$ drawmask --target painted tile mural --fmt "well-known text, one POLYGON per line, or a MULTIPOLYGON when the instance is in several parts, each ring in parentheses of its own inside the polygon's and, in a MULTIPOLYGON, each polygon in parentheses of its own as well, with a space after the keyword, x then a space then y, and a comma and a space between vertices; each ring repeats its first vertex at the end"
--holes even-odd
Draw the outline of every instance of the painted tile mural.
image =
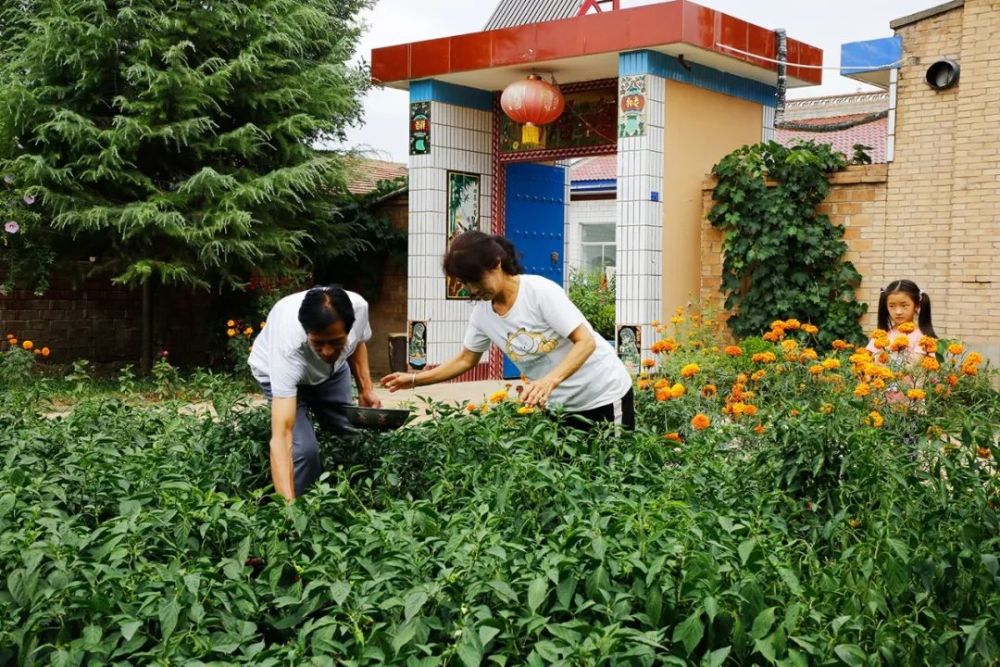
MULTIPOLYGON (((447 246, 449 249, 455 237, 466 231, 479 229, 480 219, 480 175, 467 172, 447 171, 447 197, 448 195, 446 222, 447 246)), ((446 299, 469 299, 472 294, 458 281, 446 276, 446 299)))
POLYGON ((619 86, 619 117, 618 138, 640 137, 645 134, 646 126, 646 75, 641 75, 621 76, 619 86))
POLYGON ((618 356, 633 375, 640 371, 642 346, 641 341, 641 326, 637 325, 622 325, 618 327, 617 340, 618 356))
POLYGON ((410 155, 425 155, 430 153, 430 102, 418 102, 410 104, 410 127, 409 150, 410 155))
POLYGON ((427 334, 427 321, 414 320, 409 322, 408 349, 407 359, 410 367, 415 370, 421 370, 426 366, 427 334))

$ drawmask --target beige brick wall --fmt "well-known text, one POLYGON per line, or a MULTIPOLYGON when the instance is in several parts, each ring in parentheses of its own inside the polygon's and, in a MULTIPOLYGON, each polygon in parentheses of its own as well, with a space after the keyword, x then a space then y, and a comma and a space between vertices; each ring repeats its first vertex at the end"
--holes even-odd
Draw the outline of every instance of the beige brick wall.
POLYGON ((886 245, 886 267, 891 276, 914 279, 932 298, 935 329, 941 335, 960 338, 1000 363, 1000 309, 991 306, 1000 285, 1000 56, 996 52, 997 37, 1000 33, 1000 3, 995 0, 966 0, 964 6, 899 28, 896 33, 902 37, 904 62, 899 72, 895 136, 896 142, 894 161, 889 165, 889 184, 886 205, 886 223, 896 241, 886 245), (923 81, 928 65, 943 57, 955 59, 962 67, 959 83, 946 91, 934 91, 923 81))
MULTIPOLYGON (((887 238, 886 221, 887 165, 875 165, 850 167, 831 176, 831 191, 818 210, 828 215, 832 223, 844 227, 848 251, 844 259, 851 261, 863 276, 863 281, 858 291, 858 298, 869 304, 869 312, 863 320, 864 329, 869 330, 875 327, 875 314, 880 286, 892 278, 886 275, 886 248, 895 245, 887 238)), ((722 251, 723 234, 708 222, 707 215, 713 205, 712 190, 716 184, 713 178, 703 184, 703 211, 701 241, 701 303, 719 312, 722 308, 722 296, 720 292, 723 256, 722 251)))

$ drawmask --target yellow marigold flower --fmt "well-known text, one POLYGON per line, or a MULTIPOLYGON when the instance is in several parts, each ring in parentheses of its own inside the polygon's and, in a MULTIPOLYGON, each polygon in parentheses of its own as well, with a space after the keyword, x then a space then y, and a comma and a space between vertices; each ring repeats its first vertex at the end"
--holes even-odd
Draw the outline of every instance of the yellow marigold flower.
POLYGON ((243 332, 244 335, 249 337, 250 336, 254 333, 254 331, 252 327, 246 327, 243 332))
POLYGON ((798 345, 795 340, 786 340, 781 342, 780 346, 782 350, 786 352, 790 352, 796 349, 798 345))
POLYGON ((801 323, 796 319, 792 318, 785 321, 783 325, 785 329, 793 330, 797 330, 801 327, 801 323))
POLYGON ((801 358, 805 360, 815 361, 818 357, 817 352, 811 348, 807 348, 802 351, 801 358))
POLYGON ((265 328, 266 324, 266 321, 261 321, 258 328, 261 329, 265 328))
POLYGON ((656 362, 652 359, 646 358, 647 359, 643 359, 641 363, 644 368, 650 368, 654 366, 655 366, 656 362))
POLYGON ((684 366, 681 370, 681 375, 686 378, 690 378, 695 376, 700 370, 700 368, 696 363, 691 363, 684 366))
POLYGON ((833 370, 841 368, 841 362, 837 359, 829 358, 823 360, 822 363, 823 368, 827 370, 833 370))
POLYGON ((926 397, 926 392, 920 389, 913 388, 907 391, 906 394, 909 399, 914 400, 924 400, 926 397))
POLYGON ((653 319, 650 326, 657 327, 660 325, 660 321, 657 319, 653 319))
POLYGON ((853 395, 857 397, 863 397, 869 395, 871 388, 868 383, 862 382, 858 383, 853 391, 853 395))
POLYGON ((33 342, 30 340, 23 340, 22 345, 23 349, 28 350, 30 351, 34 346, 33 342))
POLYGON ((916 325, 911 321, 909 322, 905 322, 901 324, 897 327, 897 330, 902 333, 907 334, 914 332, 916 329, 916 325))
POLYGON ((701 395, 706 398, 710 398, 715 396, 717 392, 717 387, 713 384, 706 384, 701 390, 701 395))
POLYGON ((871 426, 875 428, 880 428, 884 423, 884 418, 879 412, 875 411, 871 411, 866 418, 866 423, 871 426))
POLYGON ((888 338, 888 332, 879 328, 877 328, 871 332, 870 335, 871 338, 888 338))
POLYGON ((226 322, 226 326, 229 328, 233 328, 236 326, 236 322, 231 319, 226 322))
POLYGON ((853 364, 857 364, 858 365, 870 363, 872 359, 870 352, 866 349, 860 349, 849 357, 849 361, 853 364))
POLYGON ((833 412, 834 408, 833 404, 829 403, 824 403, 819 407, 819 412, 825 415, 829 415, 833 412))
POLYGON ((922 368, 928 371, 932 372, 936 371, 940 369, 940 364, 936 358, 931 356, 929 356, 924 358, 921 362, 922 368))
POLYGON ((809 324, 803 324, 800 329, 805 333, 810 335, 814 335, 818 333, 818 329, 815 325, 809 324))
POLYGON ((684 395, 686 390, 684 386, 679 383, 675 383, 670 389, 671 398, 676 399, 680 398, 684 395))
POLYGON ((735 417, 743 415, 747 406, 742 402, 736 402, 730 405, 730 413, 735 417))
POLYGON ((880 390, 885 389, 886 385, 885 381, 881 378, 875 378, 871 383, 872 388, 880 390))
POLYGON ((737 357, 742 355, 743 351, 741 347, 734 345, 726 346, 724 350, 725 354, 731 357, 737 357))
POLYGON ((508 396, 508 389, 502 389, 494 392, 488 398, 489 402, 495 404, 500 403, 506 400, 508 396))
POLYGON ((857 528, 861 526, 861 521, 855 518, 850 518, 852 519, 848 519, 848 525, 852 528, 857 528))
POLYGON ((909 337, 901 335, 893 338, 889 347, 893 351, 899 351, 907 349, 909 345, 909 337))
POLYGON ((881 350, 885 348, 889 345, 889 339, 886 337, 877 337, 872 339, 872 343, 875 348, 881 350))
POLYGON ((532 414, 536 412, 536 408, 529 406, 522 406, 517 409, 517 414, 522 415, 527 415, 532 414))
POLYGON ((671 322, 675 325, 679 325, 683 323, 684 321, 684 317, 680 316, 675 316, 671 318, 671 322))
POLYGON ((949 353, 956 356, 962 354, 964 351, 964 346, 959 343, 950 343, 947 349, 949 353))
POLYGON ((751 375, 751 379, 755 381, 759 381, 763 379, 766 375, 766 370, 758 370, 751 375))
POLYGON ((808 372, 813 375, 817 375, 821 374, 825 370, 822 364, 816 364, 809 367, 808 372))
POLYGON ((975 365, 982 363, 983 359, 982 355, 977 352, 971 352, 965 359, 964 363, 967 363, 975 365))
POLYGON ((664 435, 663 438, 666 440, 681 443, 682 439, 678 432, 671 432, 664 435))
POLYGON ((227 331, 227 336, 230 337, 235 337, 237 333, 235 329, 230 327, 227 331))
POLYGON ((696 430, 703 430, 709 427, 711 422, 709 417, 703 413, 698 413, 692 418, 691 423, 692 428, 696 430))

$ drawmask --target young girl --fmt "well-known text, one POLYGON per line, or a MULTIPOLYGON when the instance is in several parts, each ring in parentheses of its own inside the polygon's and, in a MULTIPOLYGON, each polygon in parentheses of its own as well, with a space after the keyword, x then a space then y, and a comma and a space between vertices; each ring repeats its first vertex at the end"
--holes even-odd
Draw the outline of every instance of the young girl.
POLYGON ((877 363, 903 367, 917 363, 925 356, 932 355, 934 351, 920 344, 924 337, 937 338, 932 324, 930 299, 914 282, 907 280, 896 280, 881 291, 878 308, 877 319, 878 330, 869 342, 867 348, 877 363))
POLYGON ((456 237, 444 259, 443 268, 448 276, 461 282, 478 302, 472 312, 462 348, 456 357, 435 368, 417 373, 394 373, 381 379, 382 385, 392 391, 447 381, 475 367, 492 343, 500 347, 529 380, 523 394, 524 405, 561 405, 571 418, 569 423, 585 428, 596 422, 611 422, 634 429, 634 412, 631 377, 609 344, 598 335, 559 285, 541 276, 523 274, 513 246, 505 238, 469 230, 456 237))

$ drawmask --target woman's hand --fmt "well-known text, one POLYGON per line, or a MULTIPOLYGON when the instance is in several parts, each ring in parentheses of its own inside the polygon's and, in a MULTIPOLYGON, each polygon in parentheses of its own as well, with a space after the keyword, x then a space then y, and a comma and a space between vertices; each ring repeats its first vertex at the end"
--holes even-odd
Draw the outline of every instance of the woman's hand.
POLYGON ((413 389, 416 385, 416 373, 406 373, 396 372, 381 378, 380 385, 391 392, 395 392, 402 389, 413 389))
POLYGON ((550 394, 558 385, 557 379, 547 376, 546 376, 530 382, 526 385, 522 394, 524 405, 531 407, 537 406, 543 407, 547 404, 550 394))

